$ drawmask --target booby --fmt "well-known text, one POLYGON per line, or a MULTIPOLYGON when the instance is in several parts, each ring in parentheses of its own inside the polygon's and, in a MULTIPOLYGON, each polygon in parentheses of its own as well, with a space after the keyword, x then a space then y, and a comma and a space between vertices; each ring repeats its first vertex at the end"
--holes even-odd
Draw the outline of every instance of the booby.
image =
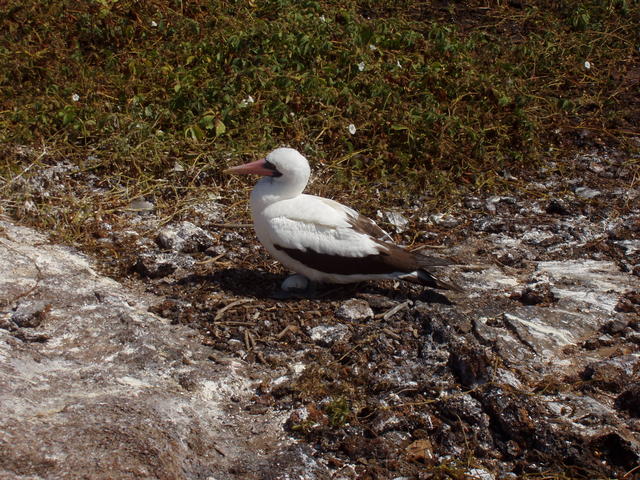
POLYGON ((307 289, 309 281, 341 284, 371 280, 400 279, 435 288, 459 290, 458 286, 438 280, 427 268, 450 265, 450 261, 414 253, 394 244, 390 236, 372 220, 348 207, 329 199, 303 193, 310 176, 310 168, 307 159, 294 148, 276 148, 263 159, 227 169, 224 173, 243 174, 254 174, 262 176, 253 189, 250 197, 252 219, 257 237, 267 251, 287 268, 297 273, 285 280, 280 287, 285 291, 301 291, 307 289))

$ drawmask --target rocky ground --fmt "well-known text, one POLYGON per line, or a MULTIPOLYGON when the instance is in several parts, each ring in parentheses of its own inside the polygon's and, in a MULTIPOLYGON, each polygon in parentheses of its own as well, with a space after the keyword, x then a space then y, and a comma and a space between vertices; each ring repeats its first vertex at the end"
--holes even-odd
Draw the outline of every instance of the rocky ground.
MULTIPOLYGON (((468 197, 448 213, 427 212, 421 202, 397 212, 380 207, 370 213, 402 243, 456 260, 459 264, 440 273, 465 289, 462 293, 436 292, 393 282, 322 288, 314 298, 281 298, 277 288, 286 273, 262 251, 236 204, 218 195, 194 205, 179 218, 164 219, 150 198, 133 201, 126 211, 94 220, 92 227, 105 252, 119 252, 92 259, 50 244, 41 235, 6 222, 1 229, 0 378, 1 389, 0 478, 76 478, 82 469, 91 478, 337 478, 477 478, 640 478, 640 175, 637 161, 605 150, 572 158, 521 179, 504 173, 511 192, 507 196, 468 197), (117 277, 119 283, 94 273, 96 268, 117 277)), ((64 188, 66 176, 90 189, 92 179, 59 164, 20 185, 28 189, 64 188)))

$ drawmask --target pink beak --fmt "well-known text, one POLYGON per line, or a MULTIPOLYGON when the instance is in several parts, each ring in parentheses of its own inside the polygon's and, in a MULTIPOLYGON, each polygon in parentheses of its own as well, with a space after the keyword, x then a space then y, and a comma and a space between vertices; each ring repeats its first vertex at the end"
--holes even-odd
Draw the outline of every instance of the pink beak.
POLYGON ((274 174, 274 170, 265 167, 266 159, 262 159, 256 161, 233 167, 224 170, 224 173, 243 174, 255 174, 265 176, 271 176, 274 174))

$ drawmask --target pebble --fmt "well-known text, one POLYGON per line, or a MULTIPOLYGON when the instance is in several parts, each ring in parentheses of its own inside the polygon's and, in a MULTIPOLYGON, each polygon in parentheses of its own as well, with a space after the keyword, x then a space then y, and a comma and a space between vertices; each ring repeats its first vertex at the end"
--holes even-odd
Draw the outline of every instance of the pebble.
POLYGON ((313 328, 309 331, 311 340, 320 345, 326 346, 330 346, 337 342, 343 341, 351 335, 349 329, 346 325, 340 324, 335 325, 320 325, 313 328))
POLYGON ((216 201, 220 198, 215 196, 210 196, 210 198, 203 202, 198 204, 192 205, 190 209, 197 218, 198 216, 198 223, 202 225, 210 225, 216 223, 220 223, 224 221, 224 206, 216 201))
POLYGON ((215 240, 208 232, 188 221, 184 221, 177 224, 167 226, 160 231, 156 238, 156 242, 163 248, 176 252, 192 253, 206 250, 214 244, 215 240))
POLYGON ((550 214, 565 215, 570 215, 571 213, 568 207, 564 201, 559 199, 552 199, 548 204, 545 209, 546 213, 550 214))
POLYGON ((555 302, 556 298, 549 283, 543 282, 538 282, 527 285, 522 291, 519 296, 519 299, 523 304, 528 305, 549 304, 555 302))
POLYGON ((480 198, 471 196, 469 196, 464 198, 463 203, 466 208, 473 209, 481 209, 483 206, 483 202, 480 198))
POLYGON ((492 214, 496 214, 497 210, 496 206, 500 203, 514 204, 518 203, 514 197, 506 196, 493 196, 486 199, 485 207, 488 212, 492 214))
POLYGON ((20 303, 11 316, 11 321, 20 327, 27 328, 35 328, 40 326, 46 315, 47 309, 48 311, 47 303, 42 301, 25 301, 20 303))
POLYGON ((575 189, 575 194, 581 198, 590 199, 594 198, 602 194, 601 193, 601 192, 597 190, 589 188, 590 187, 579 187, 575 189))
POLYGON ((146 277, 153 278, 162 278, 172 274, 180 267, 185 268, 192 266, 195 261, 190 257, 164 253, 141 253, 138 257, 134 265, 134 269, 140 274, 146 277))
POLYGON ((351 299, 343 303, 335 312, 336 316, 347 321, 361 321, 374 317, 374 313, 367 301, 355 299, 351 299))
POLYGON ((460 224, 460 219, 448 214, 434 214, 429 217, 430 221, 435 224, 447 228, 452 228, 460 224))
POLYGON ((394 226, 396 232, 400 233, 406 230, 406 227, 409 222, 403 215, 396 211, 388 211, 384 213, 384 217, 388 223, 394 226))
POLYGON ((494 480, 495 478, 491 473, 486 470, 478 468, 472 468, 465 473, 472 480, 494 480))
POLYGON ((148 201, 143 198, 137 198, 130 202, 128 206, 128 210, 133 211, 140 213, 145 213, 152 212, 155 208, 154 204, 148 201))

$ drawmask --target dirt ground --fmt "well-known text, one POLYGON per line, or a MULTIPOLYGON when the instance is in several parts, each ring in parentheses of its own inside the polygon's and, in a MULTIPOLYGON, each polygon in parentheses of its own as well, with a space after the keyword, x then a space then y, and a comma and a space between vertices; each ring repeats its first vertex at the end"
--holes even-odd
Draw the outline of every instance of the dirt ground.
POLYGON ((398 212, 381 205, 366 211, 392 233, 398 242, 455 260, 456 266, 443 268, 438 274, 462 286, 463 292, 434 291, 409 284, 387 282, 321 287, 312 298, 283 298, 278 287, 287 274, 256 242, 247 214, 238 215, 237 196, 230 200, 219 190, 217 199, 202 202, 168 224, 161 224, 150 200, 98 224, 98 241, 119 255, 99 257, 101 268, 129 286, 162 299, 149 312, 202 332, 210 361, 221 365, 232 359, 248 367, 256 384, 250 400, 242 407, 248 414, 285 416, 284 433, 305 446, 307 466, 283 456, 271 471, 258 473, 241 464, 233 465, 228 478, 281 478, 296 471, 300 478, 465 478, 488 479, 545 478, 640 478, 640 175, 637 162, 613 151, 602 150, 572 158, 523 178, 504 177, 513 184, 509 195, 466 197, 450 212, 428 212, 420 200, 398 212))

